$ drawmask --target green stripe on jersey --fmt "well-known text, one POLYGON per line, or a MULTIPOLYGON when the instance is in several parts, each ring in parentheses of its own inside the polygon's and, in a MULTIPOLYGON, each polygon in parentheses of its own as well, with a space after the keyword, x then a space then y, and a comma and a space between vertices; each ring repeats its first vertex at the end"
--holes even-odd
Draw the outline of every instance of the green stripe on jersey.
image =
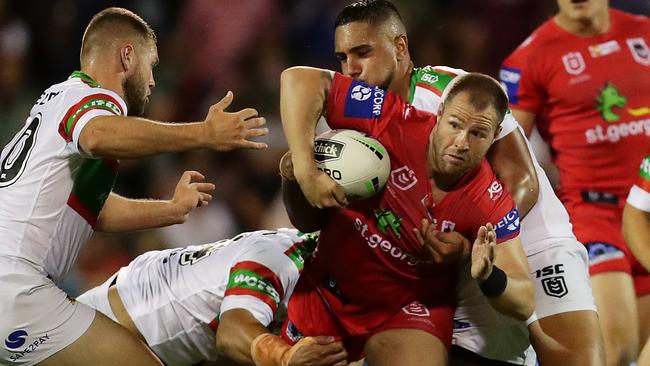
POLYGON ((241 269, 237 269, 231 272, 229 281, 226 289, 235 288, 241 288, 257 292, 270 297, 277 306, 281 300, 279 294, 270 281, 253 271, 241 269))
POLYGON ((423 83, 439 91, 441 95, 446 87, 456 76, 433 69, 414 68, 411 78, 411 82, 409 99, 409 103, 412 103, 415 96, 415 91, 417 83, 423 83))
POLYGON ((647 180, 650 180, 650 155, 649 155, 644 158, 644 159, 641 164, 640 168, 639 173, 640 176, 647 180))
POLYGON ((66 134, 70 133, 71 129, 75 122, 85 110, 92 109, 103 109, 113 113, 116 115, 121 115, 121 111, 119 107, 109 100, 99 98, 97 99, 92 99, 87 102, 78 108, 68 119, 65 124, 65 130, 66 134))
POLYGON ((74 178, 72 193, 77 196, 81 204, 91 212, 96 217, 98 216, 115 183, 117 175, 116 168, 112 167, 109 162, 98 159, 84 159, 83 163, 79 167, 74 178))
POLYGON ((292 262, 296 265, 298 271, 302 271, 304 267, 305 258, 315 250, 317 245, 317 235, 313 234, 306 234, 300 233, 299 236, 304 236, 305 240, 300 242, 295 243, 292 247, 285 251, 285 255, 287 255, 292 262))
POLYGON ((80 71, 75 71, 68 77, 71 78, 79 78, 81 79, 90 85, 94 87, 100 87, 100 85, 94 81, 91 77, 84 73, 80 71))

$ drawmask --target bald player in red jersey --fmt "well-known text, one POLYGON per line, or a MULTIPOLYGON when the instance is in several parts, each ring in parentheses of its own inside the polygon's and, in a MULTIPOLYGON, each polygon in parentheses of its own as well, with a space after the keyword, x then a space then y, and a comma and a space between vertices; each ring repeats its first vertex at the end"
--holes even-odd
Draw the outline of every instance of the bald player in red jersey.
MULTIPOLYGON (((650 313, 650 275, 633 257, 621 235, 621 217, 626 195, 633 183, 638 163, 650 150, 650 22, 648 17, 628 14, 609 8, 606 0, 589 0, 583 1, 559 0, 559 14, 541 26, 505 60, 500 73, 501 81, 507 88, 513 113, 529 135, 535 124, 549 145, 560 174, 558 193, 570 216, 576 237, 588 248, 593 287, 604 337, 606 358, 609 365, 626 365, 635 360, 637 352, 646 342, 648 330, 642 330, 643 338, 639 339, 639 316, 645 320, 650 313)), ((650 323, 640 325, 650 329, 650 323)))
MULTIPOLYGON (((496 308, 523 321, 532 313, 533 289, 529 281, 526 260, 519 242, 519 216, 511 196, 498 180, 484 157, 501 120, 498 115, 483 121, 482 128, 451 110, 439 123, 434 115, 414 109, 395 94, 336 73, 326 89, 326 117, 330 127, 355 129, 379 140, 386 148, 390 156, 392 173, 383 191, 373 198, 353 202, 347 207, 329 210, 322 223, 318 251, 313 262, 307 265, 290 301, 283 336, 294 343, 302 336, 318 333, 342 337, 351 360, 357 359, 365 348, 369 364, 396 364, 368 350, 378 336, 393 330, 418 330, 438 338, 434 345, 422 343, 411 332, 403 338, 432 364, 441 364, 451 342, 458 264, 434 264, 426 255, 417 231, 423 218, 429 219, 436 230, 458 232, 469 238, 475 239, 481 226, 491 222, 496 229, 497 252, 503 246, 503 257, 497 254, 497 264, 508 267, 508 287, 502 297, 510 296, 510 300, 492 298, 496 308), (482 140, 484 151, 458 146, 460 153, 443 157, 445 168, 440 167, 433 156, 444 156, 438 149, 447 149, 443 135, 454 135, 463 130, 455 144, 465 145, 467 140, 482 140), (385 225, 380 217, 390 217, 393 225, 385 225)), ((282 98, 306 94, 301 88, 286 92, 300 81, 300 72, 320 74, 316 69, 299 68, 286 71, 282 80, 282 98)), ((398 347, 392 338, 390 344, 395 356, 407 365, 414 353, 398 347)), ((460 91, 456 97, 449 97, 448 108, 467 102, 467 92, 460 91)), ((503 95, 503 108, 507 104, 504 93, 492 79, 480 76, 493 86, 492 90, 503 95)), ((319 85, 328 81, 311 78, 303 84, 319 85)), ((293 108, 309 101, 290 99, 293 108)), ((289 130, 287 114, 283 109, 285 131, 289 130)))

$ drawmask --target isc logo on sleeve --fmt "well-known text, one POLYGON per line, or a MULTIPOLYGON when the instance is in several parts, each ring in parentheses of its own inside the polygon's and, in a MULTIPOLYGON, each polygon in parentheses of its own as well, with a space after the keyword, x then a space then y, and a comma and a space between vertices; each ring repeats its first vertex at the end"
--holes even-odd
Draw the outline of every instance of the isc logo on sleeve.
POLYGON ((378 87, 374 87, 358 81, 354 80, 348 90, 346 98, 344 116, 351 118, 376 118, 380 117, 385 94, 384 90, 378 87))
POLYGON ((499 75, 502 85, 505 86, 510 103, 518 103, 518 90, 519 84, 521 77, 521 69, 516 68, 503 67, 500 71, 499 75))

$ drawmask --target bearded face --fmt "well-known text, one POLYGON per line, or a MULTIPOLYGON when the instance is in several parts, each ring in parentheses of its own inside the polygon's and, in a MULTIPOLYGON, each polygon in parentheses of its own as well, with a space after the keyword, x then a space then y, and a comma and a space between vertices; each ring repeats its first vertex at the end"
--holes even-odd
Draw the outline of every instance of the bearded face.
POLYGON ((125 101, 128 107, 129 115, 134 116, 142 116, 144 113, 146 105, 148 102, 150 92, 148 84, 142 72, 138 72, 125 79, 122 86, 125 94, 125 101))

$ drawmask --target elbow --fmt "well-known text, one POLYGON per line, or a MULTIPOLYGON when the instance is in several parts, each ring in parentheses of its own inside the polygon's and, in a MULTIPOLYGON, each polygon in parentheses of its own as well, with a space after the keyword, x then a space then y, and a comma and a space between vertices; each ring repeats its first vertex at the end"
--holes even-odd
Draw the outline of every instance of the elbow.
POLYGON ((237 337, 228 333, 227 331, 221 331, 220 332, 218 328, 216 340, 216 345, 217 353, 221 356, 225 356, 228 358, 232 358, 236 357, 236 344, 235 340, 237 337))

